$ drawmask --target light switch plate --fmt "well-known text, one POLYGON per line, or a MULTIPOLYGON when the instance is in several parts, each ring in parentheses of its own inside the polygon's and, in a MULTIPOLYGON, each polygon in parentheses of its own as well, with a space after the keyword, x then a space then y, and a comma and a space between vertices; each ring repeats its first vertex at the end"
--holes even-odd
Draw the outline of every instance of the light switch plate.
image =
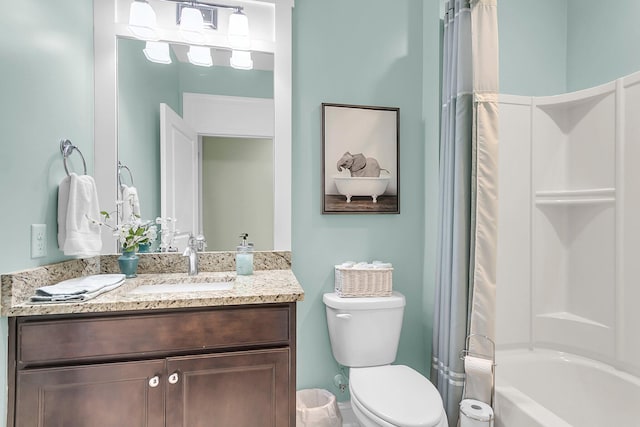
POLYGON ((47 243, 46 228, 46 224, 31 224, 31 258, 41 258, 47 256, 47 243))

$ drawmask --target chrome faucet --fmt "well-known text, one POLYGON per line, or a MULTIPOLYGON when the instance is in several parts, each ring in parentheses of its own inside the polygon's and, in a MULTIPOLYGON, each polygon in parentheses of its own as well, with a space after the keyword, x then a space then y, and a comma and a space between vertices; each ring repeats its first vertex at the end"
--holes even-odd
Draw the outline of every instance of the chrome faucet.
POLYGON ((190 234, 187 246, 183 254, 184 257, 188 257, 188 275, 191 276, 197 275, 199 271, 198 264, 198 251, 203 251, 206 246, 206 241, 203 235, 199 235, 195 237, 191 234, 190 234))

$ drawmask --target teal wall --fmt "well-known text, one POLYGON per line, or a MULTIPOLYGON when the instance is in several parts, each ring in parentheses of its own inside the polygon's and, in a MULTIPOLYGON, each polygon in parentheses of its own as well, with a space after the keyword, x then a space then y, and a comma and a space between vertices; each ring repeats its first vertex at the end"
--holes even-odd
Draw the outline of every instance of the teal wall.
POLYGON ((180 76, 179 83, 181 92, 187 92, 234 96, 265 98, 273 98, 273 93, 274 83, 272 71, 258 70, 239 70, 228 67, 200 67, 187 63, 180 63, 180 76))
MULTIPOLYGON (((24 1, 5 7, 0 15, 0 76, 0 106, 2 137, 2 166, 0 170, 0 196, 3 206, 0 216, 2 227, 0 266, 0 274, 55 262, 66 259, 57 246, 57 186, 65 175, 59 144, 61 138, 69 139, 80 149, 86 160, 89 174, 93 172, 93 84, 92 3, 73 0, 62 0, 54 2, 24 1), (30 259, 30 226, 33 222, 47 224, 47 258, 30 259)), ((7 317, 0 319, 0 417, 0 425, 5 425, 7 390, 7 317)), ((69 164, 71 171, 82 171, 82 162, 75 152, 69 164)))
POLYGON ((614 3, 600 0, 499 0, 500 93, 535 96, 561 94, 600 85, 640 70, 640 24, 640 3, 636 0, 619 0, 614 3))
POLYGON ((598 0, 568 0, 568 62, 567 73, 568 91, 573 91, 603 84, 640 70, 640 2, 636 0, 618 0, 614 2, 598 0))
MULTIPOLYGON (((566 92, 567 58, 567 0, 499 0, 498 4, 500 93, 507 94, 537 96, 558 94, 566 92)), ((592 0, 593 4, 599 0, 592 0)))
POLYGON ((393 287, 408 297, 397 363, 407 364, 424 373, 428 371, 431 331, 424 328, 423 312, 432 310, 432 283, 425 284, 424 273, 433 268, 431 258, 425 263, 424 235, 433 237, 434 205, 438 203, 433 184, 426 185, 425 177, 433 178, 437 165, 437 143, 438 113, 437 104, 439 57, 439 1, 393 1, 393 7, 383 0, 326 1, 298 0, 294 9, 293 25, 293 213, 292 236, 293 269, 305 290, 305 300, 298 305, 298 388, 319 387, 330 389, 344 399, 331 383, 338 369, 331 353, 322 294, 332 291, 334 283, 334 265, 345 260, 384 260, 394 263, 393 287), (321 215, 321 106, 323 102, 400 107, 400 215, 321 215), (423 92, 431 97, 423 111, 423 92), (425 217, 429 226, 429 233, 425 227, 425 217))
MULTIPOLYGON (((93 169, 93 75, 92 3, 88 1, 65 0, 46 2, 30 1, 18 1, 0 12, 0 26, 2 33, 0 40, 0 102, 3 160, 0 169, 0 195, 3 207, 1 215, 3 249, 0 258, 0 273, 47 264, 66 259, 57 246, 57 186, 65 175, 59 144, 61 138, 69 139, 80 149, 86 160, 90 174, 93 169), (47 224, 47 258, 30 259, 30 225, 36 223, 47 224)), ((75 151, 70 160, 70 170, 82 173, 82 162, 75 151)))

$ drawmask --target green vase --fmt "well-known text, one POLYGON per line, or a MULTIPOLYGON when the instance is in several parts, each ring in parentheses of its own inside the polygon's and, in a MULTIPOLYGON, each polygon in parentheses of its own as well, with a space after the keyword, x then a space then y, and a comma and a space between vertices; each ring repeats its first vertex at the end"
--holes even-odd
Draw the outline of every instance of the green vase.
POLYGON ((135 251, 125 251, 119 256, 118 261, 119 266, 121 273, 125 274, 125 278, 133 278, 137 276, 137 270, 139 258, 135 251))
POLYGON ((150 253, 151 243, 143 244, 145 243, 140 243, 139 246, 138 252, 141 253, 150 253))

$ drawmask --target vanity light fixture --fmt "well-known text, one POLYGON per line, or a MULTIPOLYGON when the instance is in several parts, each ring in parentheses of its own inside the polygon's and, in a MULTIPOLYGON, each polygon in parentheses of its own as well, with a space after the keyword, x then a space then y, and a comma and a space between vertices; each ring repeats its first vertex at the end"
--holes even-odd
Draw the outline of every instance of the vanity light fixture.
POLYGON ((249 34, 248 19, 246 15, 239 8, 230 15, 228 30, 228 40, 232 48, 232 49, 245 50, 250 49, 250 45, 251 43, 249 34))
MULTIPOLYGON (((229 9, 233 11, 229 17, 228 31, 227 38, 232 51, 230 64, 233 68, 245 70, 253 70, 253 63, 250 50, 251 46, 248 19, 243 11, 243 7, 209 3, 193 0, 162 0, 176 3, 176 23, 179 27, 180 36, 191 46, 187 55, 190 62, 195 65, 209 67, 213 65, 210 48, 206 46, 206 28, 217 29, 217 16, 218 9, 229 9)), ((170 65, 171 61, 168 44, 164 42, 160 43, 156 30, 156 14, 147 0, 134 0, 130 7, 129 28, 133 35, 148 42, 143 52, 149 61, 170 65), (148 43, 152 41, 157 43, 148 43)))
POLYGON ((213 64, 210 48, 205 46, 191 45, 187 54, 189 62, 194 65, 206 67, 211 67, 213 64))
POLYGON ((158 40, 157 34, 155 29, 156 25, 156 15, 150 4, 145 0, 134 0, 131 4, 130 8, 129 23, 128 28, 135 37, 145 40, 158 40))
POLYGON ((167 42, 147 41, 145 48, 143 51, 145 56, 149 61, 162 64, 171 64, 172 62, 169 51, 169 45, 167 42))
POLYGON ((198 8, 192 7, 185 7, 181 9, 179 26, 181 36, 186 42, 191 43, 200 44, 204 43, 204 36, 203 32, 204 26, 204 21, 202 13, 198 8))
POLYGON ((253 69, 253 62, 251 56, 251 52, 247 51, 239 50, 233 50, 230 60, 230 64, 232 68, 244 70, 249 70, 253 69))

